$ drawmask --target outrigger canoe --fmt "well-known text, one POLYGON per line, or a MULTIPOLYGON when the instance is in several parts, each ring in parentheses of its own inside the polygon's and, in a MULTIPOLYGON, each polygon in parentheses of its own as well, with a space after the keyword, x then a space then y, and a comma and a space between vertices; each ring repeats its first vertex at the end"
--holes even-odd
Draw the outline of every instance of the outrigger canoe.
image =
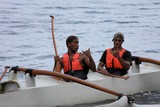
POLYGON ((95 72, 90 72, 88 75, 88 79, 84 81, 77 78, 73 77, 63 74, 45 70, 36 70, 18 67, 19 66, 9 68, 7 66, 5 72, 9 69, 10 73, 9 74, 8 80, 4 81, 0 83, 0 103, 1 107, 7 107, 11 106, 16 107, 51 107, 69 105, 83 104, 88 103, 92 103, 101 101, 109 99, 116 99, 122 95, 127 95, 137 93, 141 91, 156 91, 160 90, 160 61, 152 59, 140 57, 134 57, 133 60, 132 65, 130 69, 128 74, 129 78, 128 79, 123 77, 115 76, 109 76, 95 72), (74 82, 67 82, 54 79, 53 76, 57 76, 57 77, 69 79, 74 82), (18 79, 19 75, 25 75, 25 79, 18 79))

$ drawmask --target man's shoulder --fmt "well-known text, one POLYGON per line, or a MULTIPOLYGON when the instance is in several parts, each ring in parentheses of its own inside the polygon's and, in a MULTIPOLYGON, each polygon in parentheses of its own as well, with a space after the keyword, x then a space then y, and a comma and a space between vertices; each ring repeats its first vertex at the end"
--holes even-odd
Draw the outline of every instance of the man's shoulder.
POLYGON ((130 57, 131 59, 132 55, 130 51, 125 49, 125 51, 123 55, 123 56, 130 57))
POLYGON ((129 50, 125 49, 124 49, 126 53, 131 53, 129 50))
POLYGON ((131 52, 127 50, 126 53, 127 54, 131 55, 131 52))

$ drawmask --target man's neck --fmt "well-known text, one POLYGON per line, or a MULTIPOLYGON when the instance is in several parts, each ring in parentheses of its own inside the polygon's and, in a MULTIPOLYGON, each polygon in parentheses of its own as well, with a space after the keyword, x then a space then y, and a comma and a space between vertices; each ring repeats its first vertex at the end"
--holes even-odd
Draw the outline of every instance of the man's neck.
POLYGON ((67 53, 69 56, 75 54, 77 52, 69 51, 67 53))
POLYGON ((122 47, 113 47, 113 50, 118 50, 116 51, 121 50, 122 50, 122 47))

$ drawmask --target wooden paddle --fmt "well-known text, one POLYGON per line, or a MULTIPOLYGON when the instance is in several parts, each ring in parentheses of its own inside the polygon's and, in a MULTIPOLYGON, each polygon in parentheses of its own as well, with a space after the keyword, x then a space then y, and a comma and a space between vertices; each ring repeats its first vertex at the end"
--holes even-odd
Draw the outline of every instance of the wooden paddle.
POLYGON ((8 66, 6 66, 4 71, 1 77, 0 76, 0 81, 1 81, 7 71, 10 67, 8 66))
MULTIPOLYGON (((54 33, 54 16, 50 16, 51 18, 51 22, 52 34, 52 38, 55 52, 55 55, 58 56, 58 52, 57 51, 55 38, 54 33)), ((59 72, 61 72, 60 66, 60 62, 58 61, 57 60, 56 65, 54 69, 54 71, 59 72)))
POLYGON ((108 76, 115 78, 119 78, 127 80, 129 77, 130 76, 120 76, 112 74, 106 73, 100 72, 102 71, 97 70, 97 72, 102 74, 108 76))
POLYGON ((54 17, 53 16, 49 16, 51 17, 51 22, 52 34, 53 45, 54 45, 55 54, 57 57, 58 54, 56 46, 56 43, 54 35, 54 17))
POLYGON ((68 75, 57 72, 55 72, 44 70, 35 70, 23 68, 17 67, 13 68, 15 67, 11 68, 14 70, 21 71, 25 72, 25 73, 29 71, 30 74, 33 75, 47 75, 59 77, 65 79, 69 79, 70 80, 86 86, 99 90, 105 92, 109 93, 113 95, 115 95, 119 97, 123 96, 123 94, 116 92, 100 86, 94 84, 78 78, 68 75))

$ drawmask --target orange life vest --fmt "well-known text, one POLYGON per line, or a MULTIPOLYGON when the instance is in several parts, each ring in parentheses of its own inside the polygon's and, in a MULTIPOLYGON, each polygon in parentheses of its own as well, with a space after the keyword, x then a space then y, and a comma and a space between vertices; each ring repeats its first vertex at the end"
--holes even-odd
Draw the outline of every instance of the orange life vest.
MULTIPOLYGON (((106 68, 111 68, 122 69, 123 68, 121 64, 118 59, 111 54, 111 49, 107 49, 106 56, 106 68)), ((119 56, 122 57, 122 56, 126 50, 122 48, 123 49, 119 52, 119 56)))
POLYGON ((73 55, 72 63, 72 67, 71 69, 70 60, 68 54, 67 53, 63 55, 63 67, 64 65, 63 69, 64 67, 64 72, 66 72, 70 70, 83 70, 83 69, 79 61, 79 57, 80 53, 77 53, 73 55))

